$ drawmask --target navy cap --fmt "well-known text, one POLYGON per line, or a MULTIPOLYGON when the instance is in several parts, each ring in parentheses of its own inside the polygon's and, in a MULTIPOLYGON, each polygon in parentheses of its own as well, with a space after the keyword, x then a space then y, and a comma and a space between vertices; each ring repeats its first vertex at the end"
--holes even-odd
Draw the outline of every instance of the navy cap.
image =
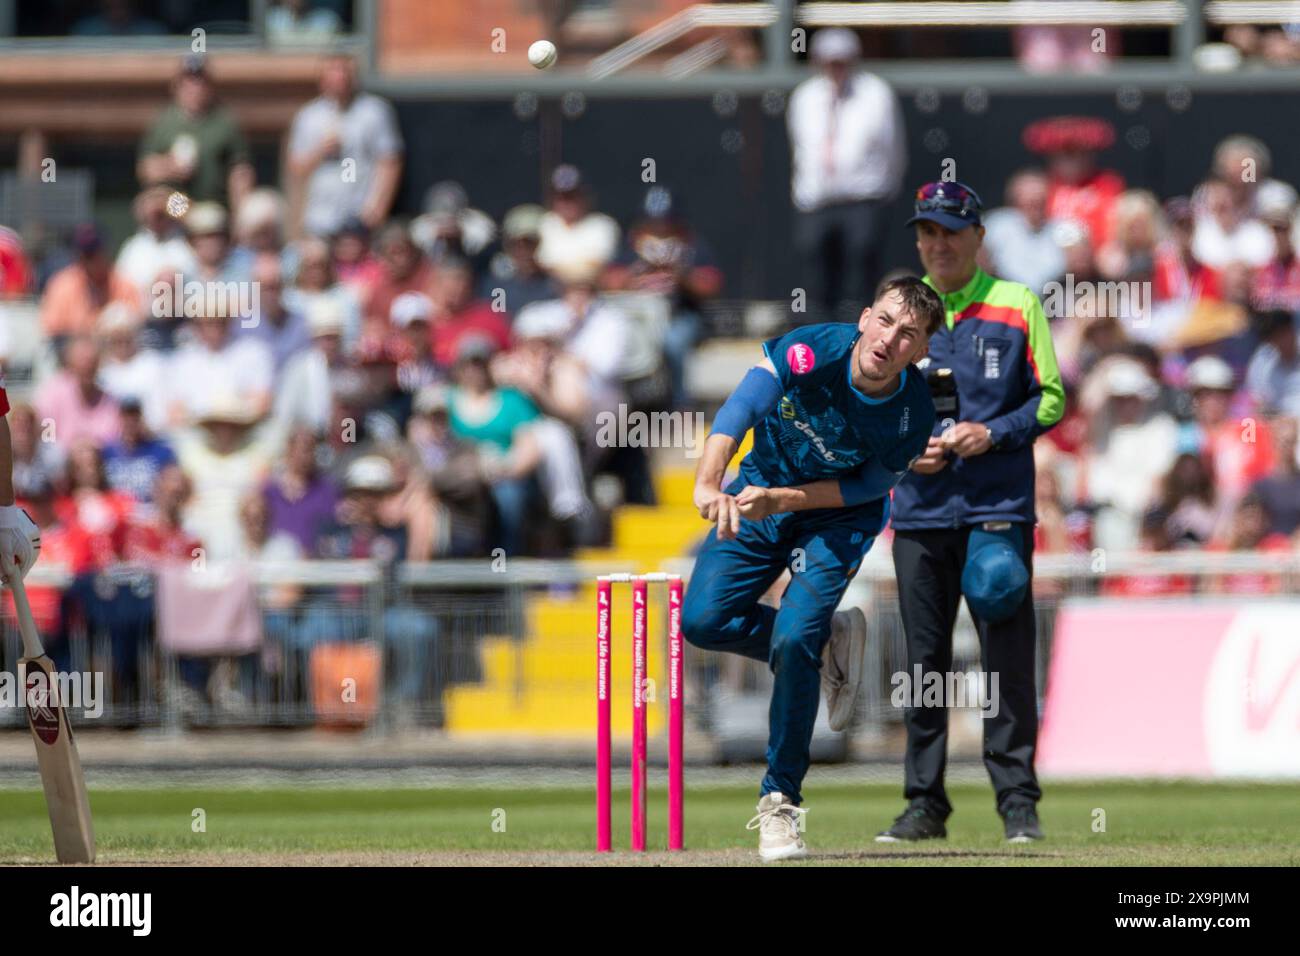
POLYGON ((182 58, 179 72, 183 75, 203 77, 207 77, 207 57, 201 53, 189 53, 182 58))
POLYGON ((988 531, 981 528, 972 529, 968 538, 967 559, 962 573, 961 586, 969 608, 980 619, 995 623, 1007 620, 1015 613, 1024 599, 1029 582, 1029 573, 1014 542, 1022 532, 1014 526, 1004 531, 988 531))
POLYGON ((583 187, 583 178, 578 168, 570 164, 563 164, 556 167, 551 176, 551 187, 554 193, 572 193, 583 187))
POLYGON ((932 221, 954 231, 981 224, 982 201, 974 190, 959 182, 939 182, 926 183, 917 190, 914 200, 914 214, 905 225, 910 226, 919 221, 932 221))
POLYGON ((90 255, 100 250, 104 243, 104 235, 98 225, 92 222, 85 222, 75 225, 72 234, 72 245, 81 255, 90 255))

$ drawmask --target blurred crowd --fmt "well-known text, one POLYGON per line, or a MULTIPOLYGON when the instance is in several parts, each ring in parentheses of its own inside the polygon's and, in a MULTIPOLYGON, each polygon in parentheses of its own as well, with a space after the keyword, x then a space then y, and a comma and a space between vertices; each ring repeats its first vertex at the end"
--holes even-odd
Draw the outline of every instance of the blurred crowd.
MULTIPOLYGON (((75 227, 66 247, 30 254, 17 233, 0 225, 0 297, 34 303, 48 357, 11 413, 17 495, 43 528, 44 558, 82 576, 139 563, 373 557, 385 567, 443 557, 557 555, 606 539, 608 512, 620 503, 654 500, 646 448, 601 447, 600 413, 688 409, 684 362, 703 334, 703 306, 721 291, 723 275, 670 188, 649 185, 636 220, 621 224, 603 212, 580 168, 555 167, 544 195, 493 220, 452 180, 433 185, 414 219, 393 214, 405 149, 391 103, 358 89, 352 59, 328 57, 317 97, 301 108, 288 131, 284 184, 258 183, 239 125, 221 104, 203 57, 183 60, 166 107, 140 141, 134 233, 116 248, 92 221, 75 227)), ((1069 394, 1067 418, 1037 445, 1040 550, 1294 549, 1300 524, 1300 350, 1297 346, 1296 188, 1273 177, 1267 145, 1246 135, 1226 138, 1209 159, 1204 180, 1189 196, 1158 196, 1100 163, 1115 131, 1101 119, 1056 116, 1026 128, 1023 142, 1042 162, 1011 177, 1004 207, 986 213, 985 268, 1042 294, 1069 394)), ((906 176, 902 123, 890 88, 853 69, 861 49, 849 31, 821 31, 811 52, 821 71, 790 98, 795 248, 806 260, 814 307, 833 315, 875 281, 888 204, 906 176)), ((282 605, 277 625, 287 647, 327 640, 350 620, 333 606, 282 605)), ((420 669, 433 634, 394 596, 387 625, 420 669)), ((1178 590, 1178 579, 1115 586, 1178 590)), ((142 625, 121 608, 120 633, 142 625)))
MULTIPOLYGON (((986 215, 985 266, 998 275, 1024 282, 1042 295, 1069 396, 1066 419, 1038 444, 1040 544, 1046 551, 1105 549, 1163 551, 1186 548, 1233 550, 1294 549, 1300 542, 1300 467, 1295 436, 1300 397, 1297 313, 1300 309, 1300 265, 1296 258, 1297 189, 1274 177, 1266 144, 1249 136, 1230 136, 1217 145, 1202 181, 1188 196, 1161 196, 1130 184, 1098 161, 1115 136, 1107 122, 1087 117, 1057 117, 1034 123, 1024 131, 1025 146, 1043 158, 1042 165, 1017 172, 1006 185, 1006 206, 986 215)), ((1183 588, 1187 581, 1153 579, 1120 587, 1183 588)))
MULTIPOLYGON (((667 187, 647 187, 638 219, 623 225, 601 212, 581 169, 561 164, 539 202, 511 208, 499 223, 473 206, 459 183, 438 182, 414 219, 392 214, 405 153, 392 105, 357 88, 354 63, 342 55, 326 60, 318 97, 301 108, 288 132, 285 188, 257 182, 241 130, 219 100, 203 56, 186 57, 173 81, 173 99, 140 141, 134 233, 114 249, 102 228, 88 221, 73 229, 67 249, 30 256, 16 231, 0 228, 0 295, 35 304, 47 354, 11 413, 17 494, 43 528, 44 558, 81 576, 142 562, 371 557, 386 567, 444 557, 559 555, 606 539, 609 511, 620 503, 653 501, 647 448, 607 447, 599 436, 599 415, 685 408, 683 362, 701 333, 700 308, 721 288, 721 274, 667 187)), ((322 641, 343 625, 336 608, 311 616, 307 610, 284 626, 288 643, 322 641)), ((426 646, 425 625, 395 598, 389 609, 389 640, 426 646)))
POLYGON ((562 552, 601 533, 590 476, 606 476, 601 501, 648 501, 653 493, 637 449, 600 448, 595 416, 605 410, 685 407, 682 364, 700 332, 700 307, 722 284, 706 246, 680 216, 673 192, 659 185, 647 189, 640 218, 624 227, 599 210, 579 168, 556 167, 541 203, 513 207, 499 223, 472 206, 462 186, 448 180, 431 188, 422 214, 410 220, 391 215, 404 160, 402 139, 390 103, 356 89, 352 60, 334 56, 323 70, 320 97, 303 107, 289 130, 287 170, 304 188, 296 215, 282 191, 255 182, 246 144, 232 118, 218 103, 203 57, 189 57, 174 81, 174 99, 140 143, 135 233, 114 250, 93 222, 75 227, 64 265, 57 254, 32 262, 11 230, 2 239, 5 295, 38 297, 40 327, 58 362, 13 414, 19 434, 30 434, 19 485, 66 496, 81 487, 70 464, 84 456, 86 477, 147 514, 170 467, 185 477, 185 525, 212 558, 247 557, 261 547, 241 530, 240 511, 256 496, 270 504, 269 534, 291 538, 306 557, 318 553, 317 533, 333 513, 333 498, 349 494, 348 464, 363 456, 382 461, 385 526, 402 528, 406 559, 487 554, 499 546, 512 555, 562 552), (305 442, 298 466, 285 451, 305 442))

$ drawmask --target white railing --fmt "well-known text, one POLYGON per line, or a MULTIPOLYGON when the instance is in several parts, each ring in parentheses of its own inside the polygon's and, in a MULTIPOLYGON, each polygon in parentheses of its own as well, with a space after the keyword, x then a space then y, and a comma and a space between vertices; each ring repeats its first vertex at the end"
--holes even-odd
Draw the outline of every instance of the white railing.
POLYGON ((1082 2, 1057 2, 1053 0, 1005 0, 1001 2, 925 2, 805 3, 796 8, 795 20, 803 26, 849 26, 887 28, 926 26, 998 26, 1083 24, 1093 26, 1173 27, 1187 19, 1187 11, 1183 3, 1170 0, 1086 0, 1082 2))
POLYGON ((1263 0, 1259 2, 1252 0, 1214 0, 1204 6, 1204 14, 1207 21, 1217 25, 1252 24, 1275 24, 1300 22, 1300 3, 1295 0, 1263 0))

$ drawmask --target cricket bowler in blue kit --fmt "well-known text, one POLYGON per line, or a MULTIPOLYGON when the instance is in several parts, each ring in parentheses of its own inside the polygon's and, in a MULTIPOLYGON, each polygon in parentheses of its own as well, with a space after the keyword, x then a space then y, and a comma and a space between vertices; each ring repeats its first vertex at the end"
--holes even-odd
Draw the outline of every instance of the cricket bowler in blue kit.
POLYGON ((889 516, 891 490, 925 450, 936 419, 927 383, 912 363, 926 355, 929 339, 945 319, 941 298, 918 278, 904 277, 886 283, 856 324, 832 323, 803 327, 764 343, 765 359, 751 368, 716 416, 697 470, 694 501, 702 516, 714 524, 697 558, 684 601, 682 627, 686 639, 698 648, 739 654, 769 663, 775 681, 769 715, 768 769, 761 786, 758 813, 750 825, 760 830, 760 854, 764 862, 806 855, 799 827, 802 782, 810 763, 810 746, 821 691, 825 689, 831 727, 839 730, 848 724, 860 681, 867 628, 861 610, 835 614, 841 597, 889 516), (753 451, 741 462, 739 476, 724 489, 724 475, 746 432, 754 428, 753 451), (759 599, 787 568, 792 572, 778 609, 759 604, 759 599))

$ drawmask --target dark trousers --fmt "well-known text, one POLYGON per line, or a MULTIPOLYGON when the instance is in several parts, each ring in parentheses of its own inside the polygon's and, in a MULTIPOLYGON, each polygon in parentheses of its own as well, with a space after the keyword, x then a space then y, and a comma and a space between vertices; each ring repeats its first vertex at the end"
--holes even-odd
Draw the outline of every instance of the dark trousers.
POLYGON ((809 310, 815 320, 833 319, 856 320, 861 311, 874 300, 875 285, 880 277, 880 266, 885 237, 886 204, 882 201, 866 200, 831 205, 796 215, 794 242, 801 263, 809 310))
MULTIPOLYGON (((1036 634, 1031 582, 1024 601, 1010 619, 996 624, 975 617, 984 672, 998 674, 998 704, 995 716, 983 716, 984 762, 994 787, 998 812, 1003 813, 1014 804, 1035 804, 1042 795, 1033 769, 1038 725, 1035 668, 1036 634)), ((952 632, 961 597, 960 583, 970 529, 895 531, 893 553, 902 617, 908 648, 907 673, 919 663, 924 673, 948 674, 952 667, 952 632)), ((943 785, 947 754, 948 710, 942 707, 908 707, 905 712, 907 747, 905 763, 905 795, 908 800, 922 802, 944 819, 952 810, 943 785)), ((1033 526, 1023 523, 1024 554, 1032 559, 1033 526)))

